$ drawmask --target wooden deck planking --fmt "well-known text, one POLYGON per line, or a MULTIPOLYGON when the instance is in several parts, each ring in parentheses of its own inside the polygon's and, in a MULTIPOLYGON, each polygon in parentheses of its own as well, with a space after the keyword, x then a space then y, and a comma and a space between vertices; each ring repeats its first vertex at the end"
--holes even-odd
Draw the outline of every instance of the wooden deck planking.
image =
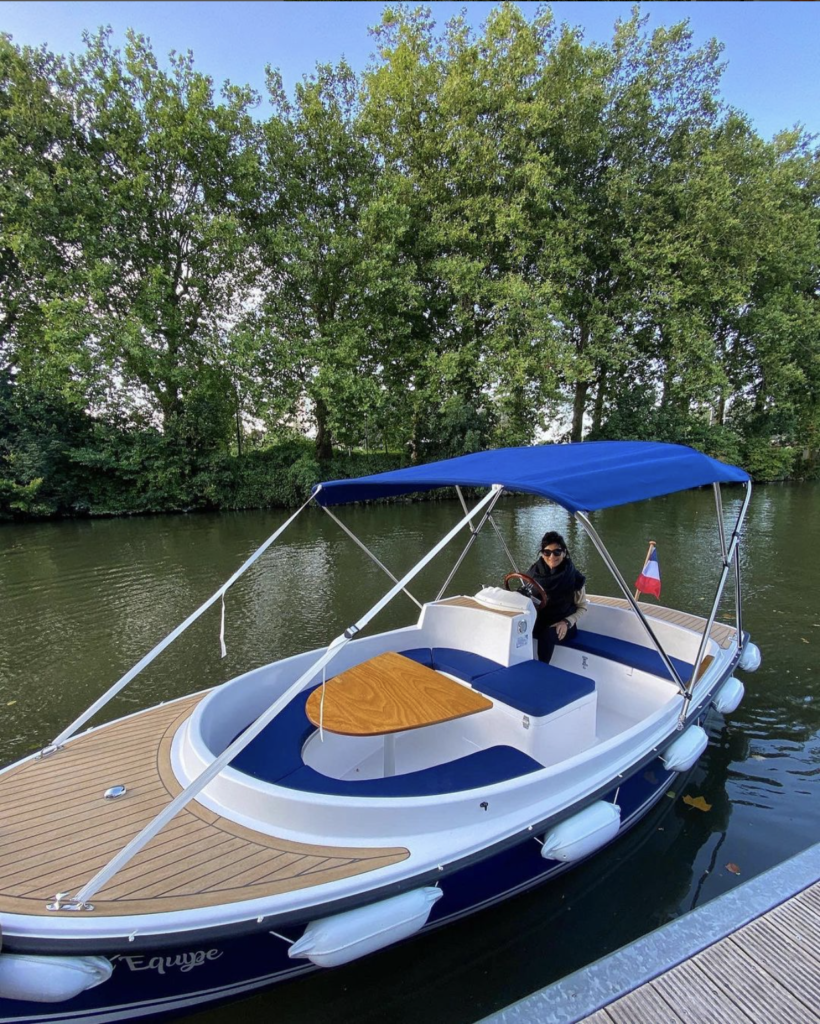
MULTIPOLYGON (((60 856, 54 857, 52 848, 50 857, 48 849, 42 850, 36 858, 27 859, 25 867, 15 874, 3 870, 3 882, 6 886, 20 890, 19 894, 25 894, 24 883, 41 884, 44 868, 55 873, 73 869, 81 859, 84 872, 96 861, 101 861, 100 866, 116 854, 134 834, 133 828, 106 836, 103 842, 97 836, 87 837, 80 841, 60 848, 60 856)), ((185 829, 185 823, 171 822, 166 829, 171 835, 185 829)), ((184 831, 188 842, 196 839, 195 833, 184 831)), ((203 832, 207 830, 207 826, 203 826, 203 832)))
MULTIPOLYGON (((645 602, 639 602, 640 609, 648 617, 658 619, 682 626, 702 634, 708 619, 696 615, 669 608, 649 604, 645 602)), ((715 640, 721 648, 728 648, 734 642, 736 631, 735 627, 715 622, 710 632, 711 639, 715 640)), ((596 595, 588 595, 591 603, 627 609, 631 607, 626 599, 596 595)))
POLYGON ((600 1012, 606 1012, 613 1024, 633 1024, 638 1017, 655 1022, 666 1024, 684 1024, 683 1020, 672 1008, 659 992, 652 989, 641 989, 631 994, 632 998, 627 1003, 624 999, 600 1012))
MULTIPOLYGON (((199 694, 82 735, 60 751, 40 761, 31 760, 0 776, 0 912, 42 914, 57 891, 76 892, 164 807, 181 789, 170 766, 170 752, 174 734, 205 694, 199 694), (127 785, 127 796, 104 801, 104 790, 115 784, 127 785)), ((225 818, 193 801, 94 897, 94 916, 175 911, 247 900, 304 888, 388 866, 409 856, 404 848, 346 848, 306 844, 258 833, 225 818)))
MULTIPOLYGON (((26 827, 8 830, 0 829, 3 839, 0 850, 17 851, 34 837, 39 838, 49 836, 54 840, 73 835, 77 832, 77 823, 71 818, 57 818, 52 810, 52 817, 42 816, 26 827)), ((145 817, 145 804, 149 802, 153 807, 157 802, 157 798, 148 794, 136 795, 132 794, 132 798, 127 809, 127 813, 122 813, 116 818, 112 819, 110 809, 98 798, 99 812, 89 813, 83 817, 83 824, 90 832, 99 824, 107 823, 110 827, 112 820, 119 824, 127 823, 136 818, 145 817)), ((2 805, 2 789, 0 785, 0 805, 2 805)), ((161 790, 157 788, 157 793, 161 794, 161 790)))
POLYGON ((755 922, 749 927, 738 932, 732 938, 737 947, 755 963, 764 965, 763 970, 767 970, 766 964, 780 964, 780 981, 787 983, 796 996, 808 1005, 816 1005, 818 996, 818 980, 820 974, 818 961, 803 947, 789 938, 785 938, 760 922, 755 922))
MULTIPOLYGON (((693 959, 680 965, 675 970, 656 979, 656 983, 645 986, 625 998, 640 994, 645 987, 658 993, 685 1024, 690 1024, 694 1020, 708 1021, 712 1024, 746 1024, 751 1021, 728 994, 725 988, 716 977, 693 959)), ((634 1024, 647 1019, 636 1016, 634 1024)))
MULTIPOLYGON (((39 798, 34 798, 27 802, 23 796, 18 797, 10 806, 13 810, 4 817, 5 824, 34 823, 40 819, 52 819, 55 803, 65 801, 64 806, 72 808, 72 813, 81 812, 83 807, 96 808, 107 789, 119 783, 102 778, 99 769, 95 775, 86 775, 76 780, 73 785, 62 783, 52 791, 42 790, 39 798), (81 805, 77 795, 86 784, 89 788, 81 805)), ((131 766, 125 766, 118 775, 122 779, 127 773, 128 781, 128 789, 130 793, 147 792, 158 785, 156 769, 135 763, 131 766)))
POLYGON ((705 950, 694 958, 702 968, 716 978, 728 996, 745 1014, 753 1019, 755 1014, 766 1020, 768 1024, 794 1024, 797 1020, 805 1024, 820 1020, 816 1013, 802 1002, 793 991, 790 984, 783 984, 787 981, 786 964, 780 964, 778 968, 782 973, 778 977, 766 970, 765 963, 756 962, 744 953, 730 936, 705 950))
POLYGON ((582 1024, 685 1024, 819 1024, 820 1020, 820 885, 819 881, 640 987, 583 1019, 582 1024))
POLYGON ((471 597, 463 596, 442 599, 441 601, 435 602, 440 605, 447 605, 467 608, 501 615, 507 617, 513 618, 521 613, 520 611, 485 605, 471 597))

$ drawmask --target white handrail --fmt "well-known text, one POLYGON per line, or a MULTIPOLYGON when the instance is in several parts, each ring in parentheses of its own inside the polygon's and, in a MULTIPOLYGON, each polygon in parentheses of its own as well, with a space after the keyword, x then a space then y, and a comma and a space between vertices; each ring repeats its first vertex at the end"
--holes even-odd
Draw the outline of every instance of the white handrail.
MULTIPOLYGON (((75 897, 67 902, 81 910, 92 895, 104 885, 127 863, 191 800, 256 737, 275 716, 305 685, 313 677, 327 665, 352 638, 414 578, 485 505, 492 500, 501 489, 500 485, 494 485, 468 516, 464 518, 378 602, 354 624, 333 640, 323 654, 311 666, 211 763, 86 884, 80 889, 75 897)), ((64 902, 60 909, 66 909, 64 902)))
POLYGON ((221 598, 230 587, 270 546, 307 506, 318 492, 318 488, 305 503, 260 546, 227 581, 204 603, 190 615, 113 685, 54 740, 51 746, 56 749, 69 738, 116 695, 212 605, 221 598))

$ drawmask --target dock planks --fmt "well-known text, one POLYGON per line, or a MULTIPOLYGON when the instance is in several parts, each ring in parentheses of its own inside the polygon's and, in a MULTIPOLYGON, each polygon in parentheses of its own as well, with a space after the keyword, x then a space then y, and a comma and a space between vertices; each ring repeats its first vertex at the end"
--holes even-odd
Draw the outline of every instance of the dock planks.
POLYGON ((661 1021, 671 1024, 815 1024, 820 1021, 820 881, 773 909, 609 1005, 582 1019, 581 1024, 656 1024, 661 1021))

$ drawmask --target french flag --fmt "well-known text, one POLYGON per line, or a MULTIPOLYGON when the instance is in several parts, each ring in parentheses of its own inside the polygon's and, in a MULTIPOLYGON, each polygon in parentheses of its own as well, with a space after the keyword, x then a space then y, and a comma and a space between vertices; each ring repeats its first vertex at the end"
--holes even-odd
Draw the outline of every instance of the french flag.
POLYGON ((652 546, 651 551, 643 568, 635 584, 636 590, 642 593, 651 594, 660 599, 661 585, 659 565, 655 546, 652 546))

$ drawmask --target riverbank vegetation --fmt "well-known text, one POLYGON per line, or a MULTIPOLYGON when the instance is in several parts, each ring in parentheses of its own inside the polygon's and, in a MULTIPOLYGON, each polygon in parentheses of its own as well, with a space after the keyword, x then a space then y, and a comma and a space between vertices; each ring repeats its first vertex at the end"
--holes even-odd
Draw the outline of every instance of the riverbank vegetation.
POLYGON ((685 23, 651 32, 638 15, 617 25, 608 45, 586 42, 578 30, 556 24, 546 6, 531 18, 502 3, 477 35, 458 19, 440 29, 426 9, 387 8, 373 33, 376 60, 360 77, 345 64, 319 66, 288 97, 275 70, 267 70, 267 106, 248 88, 227 84, 219 93, 187 54, 160 63, 147 40, 133 33, 121 53, 105 31, 87 38, 84 52, 66 57, 0 40, 0 515, 93 514, 296 503, 314 481, 497 446, 555 439, 635 438, 680 441, 744 466, 762 481, 816 473, 820 419, 820 162, 812 141, 797 128, 763 141, 745 116, 720 101, 721 47, 715 42, 696 48, 685 23))

